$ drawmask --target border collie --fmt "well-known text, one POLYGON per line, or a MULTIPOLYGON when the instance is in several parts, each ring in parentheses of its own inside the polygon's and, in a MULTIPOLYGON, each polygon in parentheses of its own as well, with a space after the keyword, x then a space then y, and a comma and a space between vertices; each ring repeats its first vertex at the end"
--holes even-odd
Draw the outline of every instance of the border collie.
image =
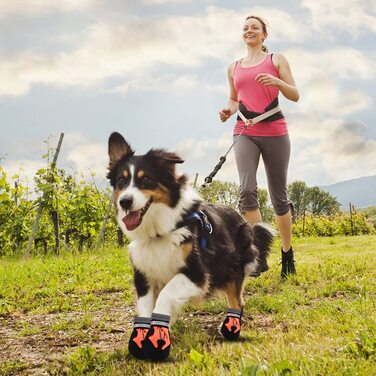
POLYGON ((239 337, 241 326, 241 317, 243 306, 242 292, 245 278, 250 275, 254 276, 267 269, 266 259, 273 239, 273 231, 263 224, 256 224, 252 229, 241 215, 233 209, 227 206, 205 203, 188 183, 185 175, 177 176, 175 165, 184 162, 177 154, 160 149, 152 149, 144 155, 136 155, 130 146, 120 134, 115 132, 109 137, 109 171, 107 176, 113 188, 116 219, 122 230, 131 241, 128 250, 134 270, 134 280, 137 296, 137 314, 128 347, 131 354, 140 359, 163 360, 169 355, 171 345, 170 338, 170 321, 174 320, 182 305, 192 298, 206 297, 215 291, 221 290, 226 294, 229 308, 220 330, 225 339, 234 340, 239 337))

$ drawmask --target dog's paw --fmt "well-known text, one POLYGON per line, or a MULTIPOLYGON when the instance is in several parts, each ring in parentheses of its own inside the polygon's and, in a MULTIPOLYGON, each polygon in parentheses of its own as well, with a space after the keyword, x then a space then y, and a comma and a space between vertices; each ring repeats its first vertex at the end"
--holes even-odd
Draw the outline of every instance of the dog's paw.
POLYGON ((128 347, 129 352, 136 358, 141 359, 147 359, 148 357, 144 350, 145 338, 149 330, 150 326, 150 318, 142 317, 136 317, 134 320, 134 328, 132 332, 131 336, 129 340, 128 347))
POLYGON ((222 324, 220 331, 224 338, 228 340, 235 340, 239 337, 241 329, 241 317, 242 311, 237 309, 233 309, 229 308, 228 311, 227 316, 223 323, 222 324))
POLYGON ((151 320, 150 328, 147 334, 145 339, 143 348, 149 359, 156 361, 160 361, 166 359, 169 355, 171 346, 169 326, 170 316, 161 314, 153 313, 151 320))

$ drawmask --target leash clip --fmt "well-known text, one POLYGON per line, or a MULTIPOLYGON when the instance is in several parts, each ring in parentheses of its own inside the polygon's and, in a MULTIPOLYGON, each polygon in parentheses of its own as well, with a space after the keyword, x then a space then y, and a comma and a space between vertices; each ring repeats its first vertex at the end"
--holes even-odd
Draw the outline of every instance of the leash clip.
POLYGON ((252 119, 247 119, 247 121, 245 123, 244 128, 247 129, 251 126, 252 128, 254 125, 254 123, 252 119))

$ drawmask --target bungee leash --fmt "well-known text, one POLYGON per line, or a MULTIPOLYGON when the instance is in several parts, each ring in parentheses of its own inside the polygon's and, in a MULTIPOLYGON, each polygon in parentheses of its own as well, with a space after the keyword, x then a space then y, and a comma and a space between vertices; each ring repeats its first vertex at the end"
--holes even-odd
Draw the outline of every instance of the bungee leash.
POLYGON ((204 179, 204 183, 201 185, 200 189, 204 188, 211 183, 214 177, 221 168, 225 162, 228 154, 234 146, 239 139, 239 138, 248 127, 253 126, 257 123, 262 121, 281 111, 278 103, 277 106, 251 119, 247 119, 242 112, 238 108, 237 114, 244 123, 244 127, 243 128, 225 154, 221 156, 219 161, 210 174, 204 179))

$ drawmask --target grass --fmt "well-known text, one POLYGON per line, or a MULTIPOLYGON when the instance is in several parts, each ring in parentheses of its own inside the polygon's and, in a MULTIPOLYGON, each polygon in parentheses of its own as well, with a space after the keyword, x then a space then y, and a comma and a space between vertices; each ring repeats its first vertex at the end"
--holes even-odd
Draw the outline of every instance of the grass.
POLYGON ((298 275, 282 283, 279 279, 279 255, 277 243, 270 258, 270 270, 257 279, 248 279, 245 289, 246 305, 241 339, 233 344, 223 340, 216 330, 224 316, 226 306, 224 297, 215 297, 200 305, 186 305, 179 320, 172 327, 172 352, 168 361, 163 363, 142 362, 134 359, 128 354, 127 345, 134 313, 132 274, 126 252, 120 249, 105 249, 82 254, 40 257, 25 259, 4 258, 0 260, 0 376, 28 372, 73 375, 87 374, 100 375, 300 375, 371 375, 376 373, 376 235, 354 237, 316 238, 302 238, 295 242, 298 275))

